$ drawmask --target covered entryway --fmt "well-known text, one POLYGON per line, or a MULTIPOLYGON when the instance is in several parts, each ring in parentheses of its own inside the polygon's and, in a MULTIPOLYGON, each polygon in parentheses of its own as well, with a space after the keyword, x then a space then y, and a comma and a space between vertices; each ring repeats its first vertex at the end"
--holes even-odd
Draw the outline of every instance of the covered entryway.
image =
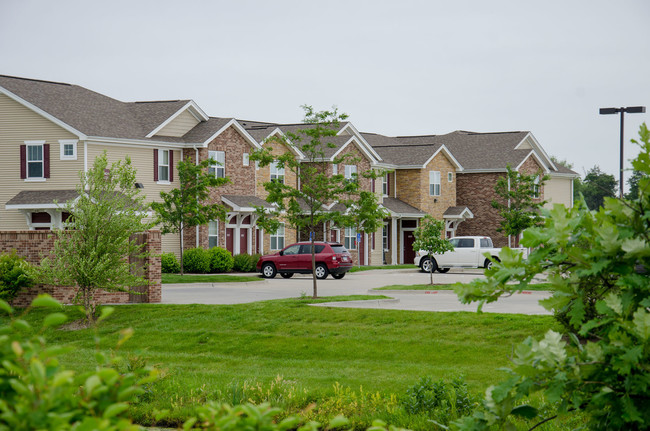
POLYGON ((419 219, 424 217, 426 213, 396 198, 384 197, 382 205, 388 210, 391 218, 386 221, 386 240, 389 250, 386 257, 390 264, 395 264, 412 263, 415 256, 412 245, 414 240, 413 233, 419 224, 419 219), (387 257, 390 256, 390 261, 387 257))
POLYGON ((468 219, 474 218, 474 216, 467 206, 453 206, 455 207, 450 207, 444 212, 443 217, 445 224, 445 234, 446 238, 450 238, 456 236, 456 231, 459 224, 468 219))
POLYGON ((254 250, 259 253, 263 253, 263 233, 255 225, 258 216, 256 212, 256 207, 261 207, 266 210, 270 210, 274 207, 263 199, 253 196, 225 195, 221 197, 221 201, 232 209, 227 212, 225 229, 226 241, 225 239, 226 248, 234 255, 246 253, 250 253, 254 250))

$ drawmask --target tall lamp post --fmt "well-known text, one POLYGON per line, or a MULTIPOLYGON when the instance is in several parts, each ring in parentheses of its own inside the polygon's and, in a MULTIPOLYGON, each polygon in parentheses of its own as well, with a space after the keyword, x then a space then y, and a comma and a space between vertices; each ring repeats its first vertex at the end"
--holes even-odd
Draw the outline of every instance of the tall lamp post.
POLYGON ((619 182, 620 188, 620 198, 624 198, 624 153, 624 113, 646 113, 646 106, 635 106, 633 107, 609 108, 600 108, 599 113, 602 115, 607 115, 620 113, 620 178, 619 182))

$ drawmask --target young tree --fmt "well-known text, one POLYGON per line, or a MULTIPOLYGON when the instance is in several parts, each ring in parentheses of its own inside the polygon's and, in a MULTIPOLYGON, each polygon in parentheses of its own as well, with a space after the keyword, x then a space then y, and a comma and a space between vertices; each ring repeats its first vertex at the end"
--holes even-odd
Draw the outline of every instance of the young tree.
POLYGON ((591 170, 588 171, 581 185, 580 190, 589 209, 596 210, 603 206, 605 197, 616 197, 616 194, 618 183, 613 175, 603 173, 598 166, 594 166, 591 170))
POLYGON ((224 206, 219 203, 208 203, 210 188, 218 187, 228 182, 228 178, 217 178, 214 174, 209 172, 209 166, 218 164, 215 160, 209 159, 197 164, 188 158, 178 163, 177 167, 180 187, 167 192, 161 191, 160 196, 163 202, 152 202, 151 207, 157 215, 156 223, 160 223, 162 233, 178 233, 181 253, 180 260, 181 275, 183 275, 183 253, 184 247, 181 232, 186 228, 207 224, 209 221, 218 219, 225 220, 226 210, 224 206))
POLYGON ((456 428, 467 430, 500 429, 515 429, 510 418, 518 415, 539 422, 531 429, 560 415, 581 412, 588 421, 584 428, 598 430, 638 430, 650 428, 650 280, 650 250, 648 234, 650 226, 650 133, 644 123, 640 131, 642 151, 633 163, 634 168, 645 175, 639 182, 639 195, 636 200, 626 201, 605 197, 604 207, 595 212, 588 209, 583 201, 571 209, 557 204, 548 214, 543 227, 533 227, 524 232, 522 243, 534 249, 525 261, 519 254, 505 248, 500 255, 501 260, 486 272, 487 279, 474 281, 468 286, 457 286, 456 290, 462 302, 477 301, 481 304, 495 301, 503 294, 509 294, 526 289, 536 276, 543 274, 552 285, 553 295, 539 303, 560 318, 563 328, 562 333, 550 330, 542 340, 529 338, 515 347, 509 379, 487 389, 483 409, 455 423, 456 428), (543 419, 538 409, 525 403, 530 394, 542 392, 548 403, 558 410, 543 419))
MULTIPOLYGON (((347 115, 338 113, 337 109, 315 112, 311 106, 303 106, 305 114, 303 122, 305 126, 296 133, 286 132, 288 141, 283 137, 276 136, 271 139, 288 146, 295 145, 304 155, 304 159, 298 161, 290 151, 278 157, 271 154, 269 149, 259 151, 251 155, 251 159, 259 161, 260 167, 275 162, 278 166, 292 171, 298 180, 300 187, 277 181, 264 182, 265 189, 268 193, 266 200, 276 206, 275 210, 269 212, 259 208, 257 224, 269 232, 277 231, 281 217, 285 222, 298 231, 308 232, 312 245, 312 259, 313 297, 317 298, 317 283, 314 241, 317 228, 327 221, 341 219, 341 211, 325 211, 324 206, 335 202, 343 204, 347 208, 351 207, 360 187, 358 181, 346 181, 343 175, 329 175, 328 168, 330 162, 326 161, 325 154, 326 149, 335 147, 329 140, 336 135, 341 121, 346 119, 347 115)), ((335 159, 333 163, 338 164, 348 160, 348 156, 344 155, 335 159)))
POLYGON ((422 250, 426 251, 431 262, 429 266, 430 282, 433 286, 433 272, 438 268, 434 268, 433 254, 440 254, 454 249, 451 243, 443 237, 444 226, 444 222, 436 219, 427 214, 421 221, 419 226, 414 232, 415 239, 413 245, 414 250, 422 250))
POLYGON ((508 165, 506 176, 498 179, 495 190, 500 199, 491 201, 492 207, 498 210, 501 217, 500 226, 497 230, 515 238, 514 247, 518 246, 520 233, 527 228, 541 223, 540 209, 546 203, 539 199, 539 192, 547 177, 542 177, 541 173, 536 175, 528 175, 517 172, 508 165))
POLYGON ((141 245, 137 245, 132 236, 151 228, 153 224, 143 222, 146 209, 144 198, 135 187, 136 172, 129 158, 113 163, 108 170, 106 153, 96 158, 91 169, 85 173, 80 171, 80 183, 77 189, 79 196, 75 201, 66 203, 65 208, 72 216, 65 222, 66 230, 55 230, 56 241, 52 253, 41 262, 40 274, 46 283, 55 285, 76 286, 75 301, 84 306, 87 322, 94 322, 96 315, 96 306, 94 295, 97 289, 109 291, 127 291, 129 287, 145 283, 142 277, 136 276, 128 260, 129 256, 139 258, 146 257, 141 245))

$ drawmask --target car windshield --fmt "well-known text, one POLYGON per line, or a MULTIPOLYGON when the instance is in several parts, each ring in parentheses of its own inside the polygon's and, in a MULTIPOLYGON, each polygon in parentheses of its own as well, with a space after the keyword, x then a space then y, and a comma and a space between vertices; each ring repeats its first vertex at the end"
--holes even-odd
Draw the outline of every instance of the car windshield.
POLYGON ((342 245, 333 245, 331 246, 334 252, 334 253, 338 254, 347 253, 347 249, 342 245))

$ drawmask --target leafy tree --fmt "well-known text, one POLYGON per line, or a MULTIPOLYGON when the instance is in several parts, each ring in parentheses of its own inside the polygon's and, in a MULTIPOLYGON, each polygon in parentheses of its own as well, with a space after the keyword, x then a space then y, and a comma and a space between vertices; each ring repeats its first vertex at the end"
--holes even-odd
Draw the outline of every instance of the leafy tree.
POLYGON ((517 172, 508 165, 506 176, 498 179, 495 190, 500 199, 491 201, 492 207, 498 210, 501 217, 500 226, 497 230, 515 238, 515 247, 518 246, 520 234, 527 228, 541 223, 540 210, 545 202, 537 198, 546 178, 540 174, 534 175, 529 175, 517 172))
POLYGON ((490 427, 512 429, 511 416, 519 416, 543 423, 556 417, 540 418, 538 410, 524 401, 530 394, 542 392, 547 401, 557 406, 557 415, 565 415, 575 411, 583 412, 588 419, 587 428, 598 430, 637 430, 650 428, 650 276, 650 176, 650 133, 644 123, 640 131, 642 151, 633 163, 634 168, 645 175, 639 182, 639 197, 635 200, 624 201, 605 197, 604 207, 597 211, 590 211, 583 202, 572 208, 556 205, 549 211, 543 227, 530 228, 524 232, 522 243, 534 249, 527 259, 507 248, 502 251, 499 262, 486 272, 487 279, 473 281, 469 287, 455 287, 462 302, 479 301, 479 305, 497 300, 501 295, 523 290, 540 274, 544 274, 553 287, 552 297, 539 302, 547 309, 554 312, 564 326, 562 333, 550 330, 541 341, 529 337, 514 349, 513 366, 508 379, 488 389, 480 411, 455 423, 458 429, 484 430, 490 427))
POLYGON ((631 176, 628 180, 629 190, 625 197, 625 198, 629 200, 633 200, 638 199, 639 193, 639 181, 648 175, 634 169, 631 176))
POLYGON ((91 169, 85 173, 80 171, 80 183, 77 188, 79 196, 75 201, 66 203, 65 208, 72 216, 65 222, 66 230, 55 230, 56 239, 52 253, 41 262, 40 274, 48 285, 76 286, 75 301, 83 305, 88 322, 93 322, 96 316, 96 306, 94 295, 97 289, 108 291, 126 291, 130 287, 146 283, 142 277, 136 275, 126 257, 145 258, 143 246, 137 244, 132 236, 152 227, 152 223, 143 222, 146 207, 144 198, 134 186, 136 179, 136 172, 129 158, 113 163, 109 170, 105 151, 101 156, 97 157, 91 169))
MULTIPOLYGON (((342 215, 341 220, 336 223, 341 226, 354 227, 356 231, 366 234, 376 232, 379 228, 383 227, 383 222, 384 218, 388 217, 388 211, 382 207, 377 198, 376 194, 370 191, 360 191, 358 198, 347 210, 345 214, 342 215)), ((379 175, 373 171, 372 175, 379 175)), ((359 266, 361 261, 359 257, 359 266)))
POLYGON ((225 220, 227 210, 221 203, 209 203, 209 193, 211 188, 220 186, 229 182, 229 178, 218 178, 213 174, 209 172, 209 166, 217 164, 215 160, 209 159, 196 165, 189 157, 177 164, 178 175, 180 184, 179 188, 172 189, 169 193, 161 191, 160 196, 163 202, 153 202, 150 207, 157 213, 157 221, 161 226, 162 233, 178 233, 181 253, 180 260, 180 274, 184 275, 184 268, 183 255, 184 247, 181 233, 184 229, 206 224, 210 221, 218 219, 225 220))
MULTIPOLYGON (((308 232, 312 243, 313 298, 317 298, 317 284, 314 241, 316 229, 328 220, 341 220, 341 211, 325 211, 324 206, 335 202, 343 204, 347 208, 352 206, 354 196, 359 192, 359 181, 346 181, 343 175, 328 175, 328 163, 325 157, 325 150, 336 146, 329 140, 336 135, 341 121, 346 119, 347 115, 338 113, 337 108, 330 111, 314 111, 311 106, 302 106, 305 113, 303 122, 305 126, 296 133, 286 132, 289 143, 285 137, 273 136, 272 140, 288 146, 295 145, 304 155, 304 159, 298 161, 291 152, 275 157, 268 148, 259 151, 251 155, 251 159, 259 161, 260 166, 265 166, 275 162, 280 167, 291 170, 299 181, 300 187, 277 181, 270 181, 263 184, 268 194, 266 201, 275 204, 275 210, 268 212, 259 207, 257 224, 269 232, 275 232, 280 224, 279 217, 297 231, 308 232)), ((351 159, 346 155, 334 159, 333 163, 338 164, 351 159)))
POLYGON ((594 166, 591 170, 588 171, 581 185, 580 190, 589 209, 596 210, 603 206, 605 197, 616 197, 616 192, 618 183, 615 179, 613 175, 603 173, 598 166, 594 166))
MULTIPOLYGON (((444 222, 427 215, 421 221, 419 226, 414 232, 415 239, 413 245, 414 250, 423 250, 427 252, 430 259, 433 259, 433 254, 440 254, 448 251, 452 251, 454 248, 448 240, 443 237, 444 226, 444 222)), ((436 269, 432 263, 430 266, 430 284, 433 284, 433 271, 436 269)))

